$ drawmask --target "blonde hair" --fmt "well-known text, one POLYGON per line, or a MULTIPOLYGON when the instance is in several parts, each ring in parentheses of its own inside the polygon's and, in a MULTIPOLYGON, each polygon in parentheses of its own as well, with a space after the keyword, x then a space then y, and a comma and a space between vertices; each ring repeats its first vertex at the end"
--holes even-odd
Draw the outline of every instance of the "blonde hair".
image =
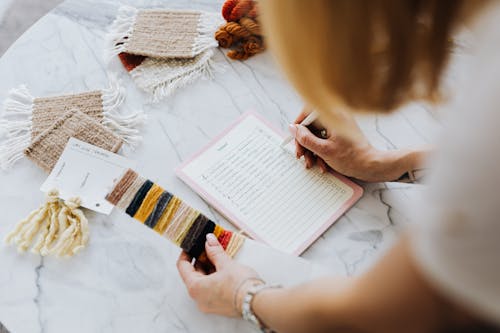
POLYGON ((262 0, 262 19, 268 44, 293 84, 306 101, 324 114, 332 116, 332 109, 337 106, 359 111, 389 112, 411 100, 435 101, 438 94, 439 80, 446 63, 450 44, 450 35, 457 21, 461 0, 399 0, 262 0))

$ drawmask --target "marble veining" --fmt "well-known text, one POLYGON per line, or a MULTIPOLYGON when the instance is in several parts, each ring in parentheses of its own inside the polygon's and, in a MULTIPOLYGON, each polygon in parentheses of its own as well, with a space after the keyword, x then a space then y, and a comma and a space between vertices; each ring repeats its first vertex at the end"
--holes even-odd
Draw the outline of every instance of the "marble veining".
MULTIPOLYGON (((252 332, 251 327, 242 321, 201 314, 188 296, 174 265, 180 249, 118 212, 108 217, 90 214, 91 226, 90 247, 71 260, 43 258, 29 254, 18 254, 14 248, 0 246, 0 321, 15 332, 252 332)), ((176 177, 172 170, 247 110, 255 110, 284 131, 301 109, 302 102, 267 52, 243 62, 236 62, 227 58, 223 49, 215 53, 215 61, 225 68, 211 80, 202 80, 158 104, 152 104, 136 87, 122 68, 114 63, 127 91, 126 109, 144 109, 150 117, 143 130, 145 143, 134 152, 124 148, 123 154, 139 161, 138 171, 164 186, 225 227, 234 229, 226 220, 176 177)), ((9 88, 26 83, 34 95, 43 96, 104 88, 107 84, 107 72, 103 60, 103 37, 117 10, 120 2, 109 0, 68 0, 41 19, 14 44, 0 60, 0 100, 4 99, 9 88)), ((254 242, 247 242, 237 259, 257 267, 263 277, 271 281, 292 284, 329 273, 353 276, 367 269, 391 247, 405 228, 412 223, 410 217, 411 203, 417 199, 423 187, 414 185, 389 184, 362 184, 365 190, 363 198, 299 258, 289 257, 254 242)), ((363 131, 374 145, 383 149, 394 149, 434 142, 441 127, 437 111, 425 105, 413 104, 396 114, 385 116, 359 116, 358 120, 363 131)), ((13 170, 0 173, 0 210, 2 214, 0 238, 44 198, 38 190, 46 175, 24 159, 13 170)), ((185 8, 218 11, 223 1, 203 0, 127 0, 120 3, 149 8, 156 7, 185 8)))

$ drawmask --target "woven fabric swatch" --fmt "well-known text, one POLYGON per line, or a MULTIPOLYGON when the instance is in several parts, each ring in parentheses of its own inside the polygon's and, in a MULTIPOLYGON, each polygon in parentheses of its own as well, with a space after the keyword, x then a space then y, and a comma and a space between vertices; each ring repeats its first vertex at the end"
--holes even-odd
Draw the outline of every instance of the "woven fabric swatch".
POLYGON ((38 135, 24 151, 24 154, 38 166, 48 173, 52 170, 63 151, 68 141, 72 137, 99 147, 112 152, 117 152, 120 148, 123 142, 121 138, 105 127, 93 118, 75 109, 68 111, 54 122, 51 126, 38 135))
MULTIPOLYGON (((134 25, 133 32, 127 42, 125 48, 127 53, 143 55, 158 58, 192 58, 198 50, 195 49, 198 36, 198 24, 201 19, 201 12, 172 11, 149 10, 138 12, 134 25)), ((207 48, 211 45, 207 43, 207 48)))
POLYGON ((53 125, 55 121, 68 111, 75 109, 80 111, 100 122, 103 120, 102 91, 91 91, 91 92, 69 95, 53 97, 37 98, 34 99, 33 104, 32 123, 31 134, 32 140, 42 132, 53 125))
POLYGON ((227 253, 232 257, 239 251, 245 239, 241 234, 234 233, 221 227, 177 197, 151 181, 143 178, 132 170, 127 170, 124 174, 115 184, 113 188, 106 198, 109 202, 125 211, 131 216, 179 246, 191 256, 200 260, 204 260, 206 235, 211 232, 216 236, 227 253))
POLYGON ((192 59, 174 59, 164 60, 153 58, 146 58, 141 64, 130 71, 130 74, 138 87, 152 96, 153 101, 158 101, 174 93, 177 89, 188 85, 201 78, 211 78, 215 70, 214 64, 212 58, 214 51, 210 49, 205 51, 192 59))
POLYGON ((108 36, 108 48, 107 52, 109 57, 116 56, 121 53, 125 53, 161 59, 184 58, 190 59, 210 48, 217 47, 218 43, 213 37, 215 30, 224 22, 217 13, 212 13, 197 11, 158 9, 139 10, 129 6, 121 6, 117 16, 110 29, 108 36))
POLYGON ((111 59, 118 56, 123 65, 130 74, 138 87, 150 95, 153 101, 158 101, 170 95, 179 88, 183 87, 203 77, 211 78, 216 67, 211 59, 214 53, 213 49, 219 45, 214 37, 214 33, 223 21, 217 13, 209 13, 197 11, 178 11, 161 9, 147 10, 140 10, 127 6, 122 6, 119 10, 118 14, 110 29, 107 45, 106 58, 111 59))
POLYGON ((33 97, 25 86, 10 90, 8 98, 4 101, 4 113, 0 121, 0 129, 4 129, 6 134, 4 138, 0 140, 0 167, 7 170, 18 160, 23 157, 23 151, 28 147, 30 143, 44 131, 52 126, 56 120, 71 110, 78 110, 106 127, 122 138, 124 142, 132 147, 136 146, 141 140, 139 129, 146 117, 142 111, 129 114, 123 114, 118 110, 123 102, 124 98, 123 92, 119 87, 118 82, 112 81, 110 89, 91 91, 82 93, 38 98, 33 97))

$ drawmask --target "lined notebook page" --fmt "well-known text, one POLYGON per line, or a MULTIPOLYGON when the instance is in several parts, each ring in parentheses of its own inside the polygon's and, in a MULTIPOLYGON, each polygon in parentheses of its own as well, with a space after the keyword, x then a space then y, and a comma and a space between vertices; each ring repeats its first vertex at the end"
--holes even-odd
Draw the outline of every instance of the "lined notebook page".
POLYGON ((317 237, 320 230, 328 223, 333 223, 336 214, 346 202, 352 199, 354 190, 350 185, 331 174, 321 174, 317 168, 306 170, 302 161, 296 159, 290 148, 284 149, 279 145, 283 138, 254 115, 249 115, 220 138, 212 145, 189 162, 179 170, 179 176, 183 179, 224 215, 250 235, 265 242, 271 246, 285 252, 299 254, 317 237))

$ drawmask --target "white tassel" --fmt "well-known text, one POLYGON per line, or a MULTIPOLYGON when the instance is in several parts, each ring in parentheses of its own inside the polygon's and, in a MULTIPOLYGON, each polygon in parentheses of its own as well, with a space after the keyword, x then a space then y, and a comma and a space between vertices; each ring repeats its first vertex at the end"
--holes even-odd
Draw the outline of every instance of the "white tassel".
POLYGON ((56 254, 58 257, 71 256, 77 253, 87 245, 89 237, 88 220, 80 209, 81 201, 79 198, 72 198, 64 202, 64 206, 59 214, 60 228, 62 227, 64 230, 60 235, 57 243, 53 248, 50 253, 56 254))
POLYGON ((214 48, 218 46, 218 42, 215 40, 214 35, 219 26, 225 23, 219 13, 202 12, 199 19, 197 30, 198 34, 193 45, 193 51, 192 55, 193 57, 210 48, 214 48))
POLYGON ((21 221, 11 233, 7 235, 5 240, 7 244, 17 243, 19 252, 25 252, 30 247, 32 240, 39 231, 47 224, 47 220, 51 220, 49 214, 51 205, 54 204, 58 205, 58 191, 53 190, 48 192, 47 197, 47 202, 43 205, 29 214, 27 218, 21 221))
POLYGON ((58 201, 58 205, 51 206, 50 219, 50 223, 48 228, 48 232, 44 240, 43 245, 39 250, 39 253, 43 256, 50 254, 50 248, 55 240, 57 236, 59 229, 58 215, 61 208, 58 201))
POLYGON ((37 239, 30 252, 44 256, 51 254, 55 254, 58 256, 71 256, 77 253, 87 245, 89 238, 89 233, 88 220, 80 209, 81 201, 79 198, 73 198, 63 202, 57 198, 59 194, 57 190, 52 190, 47 193, 47 199, 46 203, 37 209, 30 213, 28 217, 20 222, 12 232, 6 237, 5 241, 8 245, 14 243, 18 245, 18 250, 24 253, 31 245, 34 239, 37 235, 37 239))
POLYGON ((119 114, 118 109, 125 99, 125 93, 120 84, 119 80, 115 78, 110 78, 110 88, 103 90, 102 100, 103 98, 103 116, 104 114, 103 124, 109 128, 118 135, 121 136, 125 143, 134 148, 143 141, 138 128, 144 124, 146 120, 146 116, 144 112, 140 111, 126 115, 119 114))
POLYGON ((109 31, 106 37, 104 58, 106 63, 110 62, 112 58, 125 51, 127 39, 132 35, 132 33, 138 10, 136 8, 129 6, 121 6, 118 11, 118 14, 115 20, 110 27, 109 31))
POLYGON ((34 102, 34 98, 29 92, 25 85, 21 85, 20 87, 10 90, 7 99, 3 102, 4 108, 3 119, 0 119, 0 130, 4 130, 6 139, 0 141, 0 168, 6 170, 12 167, 19 159, 23 157, 23 150, 28 147, 31 140, 32 116, 34 102))

